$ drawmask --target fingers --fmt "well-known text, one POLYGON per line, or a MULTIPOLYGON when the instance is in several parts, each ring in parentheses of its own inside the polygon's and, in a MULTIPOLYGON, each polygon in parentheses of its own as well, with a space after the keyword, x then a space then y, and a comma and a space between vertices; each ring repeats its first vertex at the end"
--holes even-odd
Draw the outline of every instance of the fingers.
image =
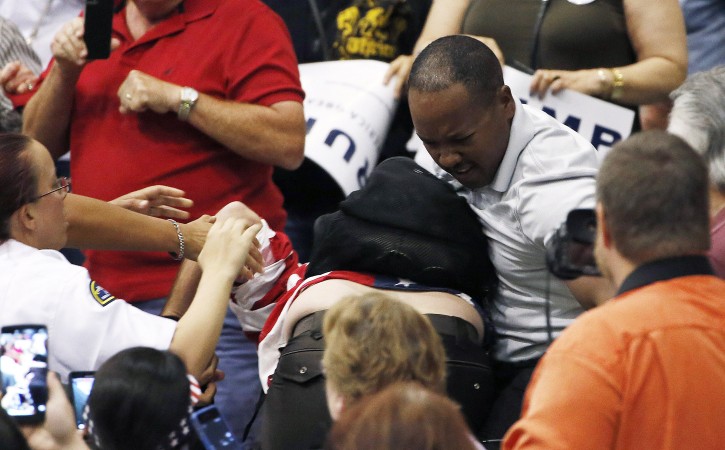
POLYGON ((211 382, 208 383, 198 399, 197 407, 207 406, 213 403, 213 400, 216 393, 217 389, 216 383, 211 382))
POLYGON ((38 77, 27 67, 18 61, 7 63, 0 73, 0 84, 6 93, 15 94, 21 94, 34 90, 38 81, 38 77))
POLYGON ((149 208, 149 215, 155 217, 167 218, 176 219, 188 219, 192 215, 187 211, 167 206, 160 206, 158 207, 153 207, 149 208))
POLYGON ((7 88, 5 85, 14 78, 20 67, 20 61, 14 61, 8 63, 4 66, 0 72, 0 84, 2 84, 7 92, 7 88))
POLYGON ((55 37, 51 44, 51 49, 56 60, 61 63, 68 62, 78 66, 82 66, 86 63, 87 49, 84 40, 83 42, 84 27, 83 18, 76 18, 62 27, 55 37))
POLYGON ((120 101, 119 111, 123 114, 131 112, 141 112, 149 110, 161 114, 176 110, 178 108, 179 94, 180 87, 164 81, 137 70, 131 70, 126 78, 119 88, 117 94, 120 101))
POLYGON ((561 75, 558 71, 548 70, 537 70, 533 75, 530 87, 530 95, 536 95, 542 98, 546 95, 549 90, 552 89, 552 94, 558 92, 564 87, 561 79, 561 75), (558 89, 554 92, 554 88, 558 89))
POLYGON ((245 282, 253 278, 255 274, 264 272, 264 268, 263 257, 257 246, 259 246, 255 238, 250 248, 245 262, 245 266, 242 269, 241 273, 237 280, 239 282, 245 282))
POLYGON ((394 76, 396 80, 393 93, 396 99, 399 98, 404 90, 412 65, 413 59, 413 55, 401 55, 391 63, 383 79, 383 84, 387 85, 394 76))

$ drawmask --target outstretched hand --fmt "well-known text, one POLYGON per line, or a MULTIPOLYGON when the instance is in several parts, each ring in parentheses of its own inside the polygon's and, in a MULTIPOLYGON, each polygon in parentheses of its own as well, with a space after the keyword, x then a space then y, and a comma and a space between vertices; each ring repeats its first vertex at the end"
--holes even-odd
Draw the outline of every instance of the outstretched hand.
POLYGON ((185 219, 189 217, 189 213, 179 208, 189 208, 193 206, 193 201, 184 197, 185 192, 179 189, 161 185, 155 185, 138 190, 124 195, 111 201, 111 203, 136 212, 156 217, 161 217, 177 219, 185 219))
POLYGON ((218 220, 210 230, 204 247, 199 255, 198 262, 204 272, 209 271, 225 275, 232 280, 236 278, 247 261, 249 253, 256 235, 261 228, 261 224, 250 224, 247 220, 235 219, 218 220))

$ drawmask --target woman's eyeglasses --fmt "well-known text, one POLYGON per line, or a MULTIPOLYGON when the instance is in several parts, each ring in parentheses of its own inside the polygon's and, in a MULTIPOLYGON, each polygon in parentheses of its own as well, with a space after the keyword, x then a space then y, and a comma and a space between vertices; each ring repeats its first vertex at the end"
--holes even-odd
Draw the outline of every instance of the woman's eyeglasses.
POLYGON ((62 196, 64 197, 70 192, 71 188, 71 182, 69 178, 65 177, 57 178, 54 189, 41 195, 35 197, 32 201, 34 202, 45 196, 49 195, 56 192, 61 191, 62 196))

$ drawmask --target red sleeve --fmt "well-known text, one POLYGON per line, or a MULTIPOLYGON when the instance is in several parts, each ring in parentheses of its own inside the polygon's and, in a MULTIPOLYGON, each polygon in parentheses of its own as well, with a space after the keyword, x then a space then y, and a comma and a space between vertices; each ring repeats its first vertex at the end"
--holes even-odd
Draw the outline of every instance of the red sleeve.
POLYGON ((236 23, 232 26, 246 27, 244 31, 236 34, 236 42, 230 43, 234 51, 225 51, 227 74, 231 74, 229 94, 231 98, 239 101, 267 106, 283 101, 303 101, 304 95, 299 78, 298 65, 288 30, 280 18, 263 4, 248 11, 248 19, 242 23, 236 23))

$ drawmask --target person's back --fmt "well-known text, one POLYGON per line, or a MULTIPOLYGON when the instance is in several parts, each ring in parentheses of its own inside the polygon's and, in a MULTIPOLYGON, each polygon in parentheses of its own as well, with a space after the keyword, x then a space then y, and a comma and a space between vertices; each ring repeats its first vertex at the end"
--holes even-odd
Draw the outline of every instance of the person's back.
MULTIPOLYGON (((564 442, 588 443, 586 448, 718 448, 725 440, 725 428, 713 426, 713 418, 725 418, 725 391, 721 388, 725 375, 725 282, 712 276, 694 275, 655 283, 619 296, 610 303, 583 315, 566 331, 566 339, 550 349, 547 358, 557 361, 556 366, 548 365, 541 377, 554 379, 579 393, 588 407, 574 410, 563 407, 557 420, 572 423, 581 422, 598 424, 590 427, 566 427, 564 442), (576 366, 591 378, 568 376, 576 366)), ((558 448, 554 439, 549 448, 558 448)))

